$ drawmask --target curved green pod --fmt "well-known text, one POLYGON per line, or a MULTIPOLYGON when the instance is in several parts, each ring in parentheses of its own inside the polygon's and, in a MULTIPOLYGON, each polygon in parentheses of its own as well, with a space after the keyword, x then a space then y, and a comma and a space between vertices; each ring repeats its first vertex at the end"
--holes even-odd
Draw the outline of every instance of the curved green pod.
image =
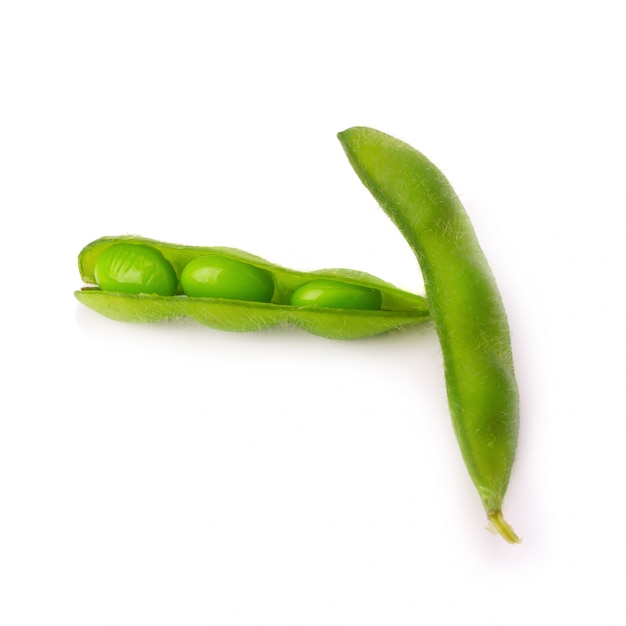
POLYGON ((115 320, 127 322, 160 322, 180 318, 188 318, 214 328, 230 331, 254 331, 282 325, 293 325, 313 334, 333 339, 355 339, 368 337, 404 327, 423 323, 429 320, 428 308, 425 298, 402 290, 378 278, 356 270, 330 269, 313 272, 301 272, 281 267, 249 253, 232 248, 177 245, 135 236, 102 237, 88 244, 79 254, 78 262, 80 275, 86 286, 74 294, 80 302, 101 314, 115 320), (184 296, 180 286, 175 296, 165 296, 101 291, 95 284, 94 268, 99 257, 107 248, 120 243, 146 245, 158 250, 172 266, 179 280, 184 267, 195 259, 209 255, 218 255, 248 264, 271 273, 276 284, 272 302, 255 302, 218 298, 184 296), (291 306, 290 297, 301 285, 320 278, 342 281, 348 284, 376 289, 381 293, 381 310, 366 310, 291 306))
POLYGON ((448 399, 454 427, 464 460, 491 523, 507 541, 514 543, 520 540, 502 516, 502 505, 509 481, 517 444, 519 415, 517 386, 514 371, 508 322, 497 286, 469 219, 459 199, 443 173, 422 154, 402 141, 371 128, 353 127, 337 135, 352 166, 361 180, 402 233, 413 250, 422 269, 431 316, 439 337, 443 353, 448 399))

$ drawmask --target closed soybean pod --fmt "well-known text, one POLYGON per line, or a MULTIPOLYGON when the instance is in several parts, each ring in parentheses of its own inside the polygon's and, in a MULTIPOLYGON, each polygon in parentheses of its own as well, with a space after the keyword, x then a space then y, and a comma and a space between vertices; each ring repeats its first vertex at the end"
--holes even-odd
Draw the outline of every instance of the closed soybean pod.
POLYGON ((520 540, 502 516, 502 505, 509 481, 517 444, 519 416, 518 388, 515 378, 508 322, 497 286, 469 219, 459 199, 443 173, 422 154, 402 141, 371 128, 353 127, 337 135, 354 170, 404 236, 416 255, 423 274, 431 317, 438 333, 443 355, 448 399, 454 428, 466 466, 492 525, 511 544, 520 540))

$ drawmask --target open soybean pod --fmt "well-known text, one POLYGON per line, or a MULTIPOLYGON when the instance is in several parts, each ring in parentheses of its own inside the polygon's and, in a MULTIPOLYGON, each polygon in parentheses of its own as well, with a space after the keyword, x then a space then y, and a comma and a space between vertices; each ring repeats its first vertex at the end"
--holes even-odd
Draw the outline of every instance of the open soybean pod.
POLYGON ((334 339, 354 339, 372 336, 403 327, 422 323, 429 320, 427 303, 423 297, 399 289, 388 283, 368 274, 353 270, 331 269, 312 272, 301 272, 278 266, 246 252, 232 248, 188 246, 171 244, 134 236, 103 237, 89 244, 80 252, 78 261, 81 278, 88 285, 75 293, 78 300, 99 313, 115 320, 129 322, 159 322, 177 318, 189 318, 207 326, 230 331, 253 331, 280 325, 294 325, 314 334, 334 339), (173 269, 177 283, 176 293, 169 295, 159 295, 152 293, 128 293, 121 291, 104 291, 97 286, 95 269, 102 254, 117 244, 144 246, 157 251, 173 269), (275 284, 270 301, 263 302, 220 297, 198 297, 185 295, 180 286, 180 278, 185 267, 203 257, 218 257, 248 266, 258 274, 270 274, 275 284), (380 291, 380 308, 375 310, 342 308, 328 306, 301 306, 290 303, 294 292, 305 285, 319 279, 342 282, 350 287, 380 291))
POLYGON ((466 465, 492 525, 510 543, 520 542, 502 515, 502 505, 509 481, 517 444, 518 430, 518 390, 514 373, 508 322, 496 284, 469 219, 459 199, 443 173, 422 154, 402 141, 371 128, 353 127, 337 135, 354 170, 404 236, 416 255, 422 270, 431 317, 438 333, 443 353, 448 399, 454 427, 466 465))

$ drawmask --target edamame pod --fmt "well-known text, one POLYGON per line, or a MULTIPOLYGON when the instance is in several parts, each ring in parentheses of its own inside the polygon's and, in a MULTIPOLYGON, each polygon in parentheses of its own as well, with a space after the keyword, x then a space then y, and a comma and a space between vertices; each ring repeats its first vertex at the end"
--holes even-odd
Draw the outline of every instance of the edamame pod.
POLYGON ((419 152, 405 143, 382 132, 367 127, 353 127, 337 135, 352 166, 361 180, 402 233, 415 253, 423 273, 430 312, 439 337, 443 353, 448 399, 454 427, 467 468, 493 526, 510 543, 520 542, 518 537, 502 516, 502 505, 511 474, 518 437, 518 391, 514 371, 508 322, 496 284, 466 212, 450 184, 441 171, 419 152))
POLYGON ((314 272, 301 272, 281 267, 249 253, 231 248, 188 246, 167 243, 134 236, 103 237, 85 246, 78 256, 79 272, 87 286, 74 294, 79 301, 101 314, 115 320, 129 322, 159 322, 179 318, 189 318, 210 327, 231 331, 254 331, 281 325, 294 325, 308 332, 333 339, 355 339, 369 337, 400 328, 423 323, 429 320, 427 303, 423 297, 403 291, 380 279, 359 271, 343 269, 331 269, 314 272), (202 257, 215 255, 246 264, 271 274, 275 288, 270 302, 256 302, 210 297, 185 296, 180 285, 176 295, 164 296, 104 291, 97 287, 94 272, 99 257, 110 247, 121 243, 148 246, 160 252, 173 268, 178 280, 187 265, 202 257), (290 304, 291 295, 302 285, 318 279, 336 280, 353 286, 379 290, 381 298, 380 310, 326 308, 322 307, 297 307, 290 304))

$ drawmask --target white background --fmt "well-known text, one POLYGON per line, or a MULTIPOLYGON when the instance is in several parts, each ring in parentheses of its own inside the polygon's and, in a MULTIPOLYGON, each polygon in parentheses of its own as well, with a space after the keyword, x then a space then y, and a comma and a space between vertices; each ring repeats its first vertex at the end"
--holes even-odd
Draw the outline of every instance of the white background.
POLYGON ((623 20, 620 1, 432 2, 209 2, 76 1, 36 2, 21 0, 0 4, 0 216, 2 237, 0 475, 0 623, 5 624, 367 625, 571 623, 624 624, 626 557, 624 492, 626 435, 624 295, 625 121, 623 20), (72 292, 81 286, 75 260, 82 246, 99 236, 132 233, 178 243, 237 246, 283 265, 305 270, 341 266, 368 271, 407 289, 421 291, 421 278, 412 252, 354 175, 334 134, 352 125, 369 125, 409 141, 444 169, 466 206, 499 284, 509 314, 522 399, 520 446, 504 512, 524 542, 513 547, 486 531, 484 514, 460 457, 448 415, 439 346, 432 328, 355 342, 334 342, 292 330, 233 335, 184 322, 158 326, 127 325, 103 318, 77 304, 72 292))

